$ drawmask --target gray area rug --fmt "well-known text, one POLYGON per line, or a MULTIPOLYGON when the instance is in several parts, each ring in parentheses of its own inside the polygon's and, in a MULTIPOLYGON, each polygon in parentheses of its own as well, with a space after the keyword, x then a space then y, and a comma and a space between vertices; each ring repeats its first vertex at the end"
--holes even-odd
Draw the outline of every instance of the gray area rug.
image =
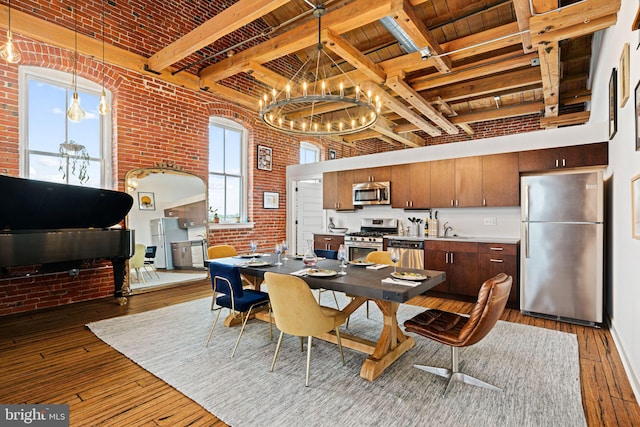
MULTIPOLYGON (((232 426, 479 426, 586 426, 581 400, 577 340, 573 334, 500 321, 484 341, 460 351, 464 372, 502 388, 503 392, 494 392, 459 383, 454 384, 445 400, 440 397, 446 383, 445 379, 413 368, 413 363, 450 368, 450 348, 416 335, 416 345, 372 383, 359 377, 359 373, 365 354, 345 348, 346 366, 341 366, 338 347, 315 338, 312 352, 311 381, 309 388, 304 386, 306 352, 301 354, 299 337, 285 336, 274 372, 268 372, 279 332, 274 326, 274 340, 270 342, 268 324, 257 320, 250 321, 234 359, 229 358, 240 328, 227 328, 218 324, 208 349, 204 345, 215 314, 210 311, 210 297, 148 312, 100 321, 87 325, 98 337, 142 367, 168 383, 232 426)), ((376 339, 381 328, 381 313, 372 303, 371 316, 367 320, 363 306, 350 319, 349 332, 376 339)), ((403 304, 397 314, 401 322, 425 309, 403 304)), ((332 305, 331 293, 325 291, 322 304, 332 305)))

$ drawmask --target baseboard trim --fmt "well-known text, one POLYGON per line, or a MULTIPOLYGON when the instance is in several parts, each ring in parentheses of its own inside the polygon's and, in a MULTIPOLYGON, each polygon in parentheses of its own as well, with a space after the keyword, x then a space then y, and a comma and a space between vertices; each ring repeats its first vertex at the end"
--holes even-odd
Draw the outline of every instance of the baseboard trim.
POLYGON ((640 377, 635 373, 623 346, 620 340, 616 330, 614 322, 609 319, 610 325, 610 330, 614 343, 622 361, 623 366, 629 380, 637 402, 640 406, 640 377))

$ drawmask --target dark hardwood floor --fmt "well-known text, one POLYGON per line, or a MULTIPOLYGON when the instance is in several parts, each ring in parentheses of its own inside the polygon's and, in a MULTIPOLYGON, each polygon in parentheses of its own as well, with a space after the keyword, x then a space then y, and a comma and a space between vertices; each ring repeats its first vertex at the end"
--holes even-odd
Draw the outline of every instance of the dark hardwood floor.
MULTIPOLYGON (((84 325, 93 321, 145 311, 211 295, 210 282, 202 281, 197 283, 179 286, 138 295, 131 298, 128 305, 120 306, 111 298, 81 303, 43 311, 0 318, 0 403, 34 403, 70 404, 71 426, 93 426, 102 425, 125 426, 222 426, 226 425, 194 402, 132 362, 95 337, 84 325)), ((585 327, 525 316, 514 310, 507 309, 502 316, 503 320, 570 332, 578 335, 583 406, 589 426, 625 426, 640 425, 640 408, 635 398, 608 330, 585 327)), ((411 302, 419 305, 466 313, 472 304, 435 298, 419 297, 411 302)))

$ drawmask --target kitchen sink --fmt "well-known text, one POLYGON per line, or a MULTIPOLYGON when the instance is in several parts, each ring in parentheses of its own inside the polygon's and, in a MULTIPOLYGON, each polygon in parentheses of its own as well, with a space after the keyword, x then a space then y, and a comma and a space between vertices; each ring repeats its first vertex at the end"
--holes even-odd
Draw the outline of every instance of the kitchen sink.
POLYGON ((464 236, 452 235, 450 236, 440 236, 437 238, 444 239, 468 239, 469 237, 464 236))

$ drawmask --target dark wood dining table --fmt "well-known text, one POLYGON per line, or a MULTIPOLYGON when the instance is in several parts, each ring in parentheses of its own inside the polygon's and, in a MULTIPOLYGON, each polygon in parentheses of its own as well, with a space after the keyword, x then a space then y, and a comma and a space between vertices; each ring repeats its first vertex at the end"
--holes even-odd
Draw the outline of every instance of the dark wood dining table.
MULTIPOLYGON (((340 310, 349 315, 369 300, 373 301, 381 310, 383 317, 383 328, 377 341, 373 341, 344 332, 340 333, 343 346, 368 354, 361 368, 360 376, 371 381, 378 377, 382 372, 403 354, 415 345, 414 337, 406 336, 398 324, 397 313, 400 304, 431 289, 444 281, 447 273, 441 271, 398 268, 398 272, 411 272, 424 274, 428 277, 414 285, 383 283, 383 279, 390 277, 393 267, 388 267, 376 270, 360 266, 350 265, 347 269, 347 274, 325 277, 299 276, 313 289, 324 289, 343 292, 352 298, 351 302, 340 310)), ((248 259, 240 257, 220 258, 212 261, 239 266, 240 273, 252 280, 258 290, 267 271, 285 274, 291 274, 307 268, 300 259, 291 259, 282 261, 282 265, 276 265, 276 254, 268 254, 258 259, 270 262, 270 266, 251 266, 248 259)), ((336 260, 325 259, 318 261, 316 268, 340 271, 340 263, 336 260)), ((337 344, 336 333, 332 332, 317 337, 337 344)), ((268 313, 257 313, 255 317, 268 321, 268 313)), ((224 321, 228 326, 235 323, 232 317, 224 321)))

